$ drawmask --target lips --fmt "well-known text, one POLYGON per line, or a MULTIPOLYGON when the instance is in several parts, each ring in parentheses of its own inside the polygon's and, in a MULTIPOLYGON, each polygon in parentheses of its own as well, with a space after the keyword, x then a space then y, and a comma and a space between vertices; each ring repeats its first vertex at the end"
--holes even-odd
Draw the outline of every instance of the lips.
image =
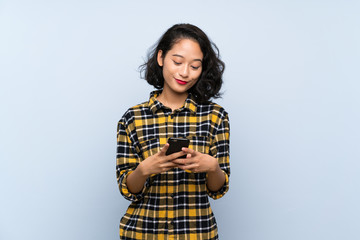
POLYGON ((188 83, 188 82, 180 80, 175 78, 176 82, 182 85, 184 85, 188 83))

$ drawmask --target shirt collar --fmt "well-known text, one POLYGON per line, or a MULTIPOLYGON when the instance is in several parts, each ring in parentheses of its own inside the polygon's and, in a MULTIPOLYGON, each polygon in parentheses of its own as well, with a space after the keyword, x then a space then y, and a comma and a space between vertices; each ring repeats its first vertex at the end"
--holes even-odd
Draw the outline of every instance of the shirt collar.
MULTIPOLYGON (((150 93, 150 98, 148 102, 148 105, 150 109, 154 114, 159 110, 163 108, 166 108, 162 103, 157 100, 157 97, 160 95, 161 91, 162 90, 155 90, 150 93)), ((179 107, 178 111, 189 110, 191 113, 196 114, 197 108, 197 103, 196 103, 194 98, 191 93, 189 93, 187 98, 184 103, 184 104, 180 109, 179 107)))

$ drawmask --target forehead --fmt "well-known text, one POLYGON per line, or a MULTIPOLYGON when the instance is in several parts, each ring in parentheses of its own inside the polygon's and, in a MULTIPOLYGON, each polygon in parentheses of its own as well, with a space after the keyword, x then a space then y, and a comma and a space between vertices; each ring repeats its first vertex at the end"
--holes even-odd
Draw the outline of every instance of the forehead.
POLYGON ((185 58, 197 59, 201 59, 203 58, 203 54, 201 50, 200 45, 195 40, 187 39, 181 39, 176 42, 169 51, 168 53, 171 53, 168 55, 172 55, 174 54, 183 56, 185 58))

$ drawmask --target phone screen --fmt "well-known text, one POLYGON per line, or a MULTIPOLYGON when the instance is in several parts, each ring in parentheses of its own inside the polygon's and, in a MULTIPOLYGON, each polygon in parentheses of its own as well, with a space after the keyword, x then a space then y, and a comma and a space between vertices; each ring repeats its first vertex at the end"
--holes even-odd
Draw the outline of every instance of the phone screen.
MULTIPOLYGON (((190 142, 189 139, 185 138, 169 138, 168 140, 169 146, 168 151, 167 149, 166 155, 169 155, 176 152, 180 152, 183 146, 184 147, 188 147, 190 142)), ((186 158, 186 155, 182 155, 184 156, 178 157, 181 158, 186 158)))

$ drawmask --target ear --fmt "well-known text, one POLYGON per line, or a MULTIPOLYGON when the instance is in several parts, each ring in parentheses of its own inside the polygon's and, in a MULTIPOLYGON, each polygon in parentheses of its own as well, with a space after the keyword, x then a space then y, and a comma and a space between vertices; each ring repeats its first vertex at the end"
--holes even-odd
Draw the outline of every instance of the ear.
POLYGON ((162 68, 163 64, 163 60, 164 60, 162 55, 163 51, 161 50, 159 50, 157 54, 157 61, 160 67, 161 66, 162 68))

